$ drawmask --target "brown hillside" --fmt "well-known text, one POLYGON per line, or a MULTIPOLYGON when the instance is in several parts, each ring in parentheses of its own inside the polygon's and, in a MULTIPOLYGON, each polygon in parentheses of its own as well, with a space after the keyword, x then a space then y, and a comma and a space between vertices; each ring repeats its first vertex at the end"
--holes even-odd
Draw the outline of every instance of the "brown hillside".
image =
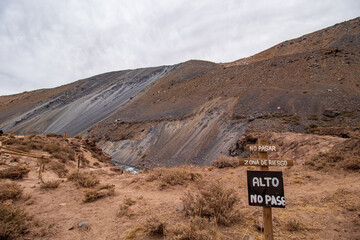
MULTIPOLYGON (((47 136, 5 136, 0 139, 7 148, 20 149, 33 153, 51 156, 40 179, 38 175, 38 161, 34 158, 11 155, 2 155, 0 169, 0 203, 1 221, 0 239, 142 239, 146 240, 165 239, 220 239, 224 240, 241 239, 262 239, 261 207, 249 207, 247 198, 246 167, 230 167, 224 168, 185 166, 173 168, 157 168, 135 174, 125 173, 118 167, 110 166, 98 156, 107 156, 96 149, 97 154, 91 154, 96 148, 91 142, 81 139, 64 138, 54 134, 47 136), (84 160, 78 172, 71 157, 58 158, 71 150, 82 156, 84 160), (10 169, 24 172, 21 178, 11 179, 14 174, 9 175, 10 169), (10 210, 14 218, 4 217, 10 210)), ((238 147, 248 139, 266 138, 280 146, 279 156, 294 159, 295 166, 291 168, 271 168, 283 171, 286 202, 286 209, 273 209, 275 235, 275 239, 356 239, 360 237, 359 220, 359 203, 358 192, 360 191, 358 139, 346 139, 335 137, 326 137, 292 133, 275 133, 271 134, 251 133, 238 140, 238 147), (312 164, 314 160, 320 161, 324 155, 333 156, 335 151, 345 157, 336 161, 323 161, 321 166, 312 164), (348 165, 353 159, 358 165, 348 165)), ((223 157, 223 161, 236 161, 236 158, 223 157)))

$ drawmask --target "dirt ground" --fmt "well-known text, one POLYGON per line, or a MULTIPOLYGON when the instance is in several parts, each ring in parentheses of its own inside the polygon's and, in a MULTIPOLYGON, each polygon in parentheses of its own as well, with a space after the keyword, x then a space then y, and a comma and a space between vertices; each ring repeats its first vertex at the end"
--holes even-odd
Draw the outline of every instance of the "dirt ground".
MULTIPOLYGON (((181 223, 190 223, 190 218, 183 209, 182 199, 187 192, 194 193, 215 181, 225 188, 231 188, 240 198, 233 211, 239 210, 241 218, 227 226, 217 225, 216 230, 218 239, 264 239, 261 232, 262 208, 249 206, 247 193, 246 172, 250 167, 223 168, 187 166, 172 169, 190 173, 197 178, 186 179, 176 184, 169 184, 155 174, 157 170, 142 171, 137 174, 116 172, 101 161, 97 167, 92 166, 97 160, 88 153, 84 157, 89 161, 87 167, 80 168, 79 172, 94 171, 102 184, 115 185, 114 195, 104 197, 92 202, 83 202, 85 188, 80 186, 64 177, 60 178, 47 166, 42 174, 42 181, 58 180, 62 181, 56 189, 43 189, 38 174, 38 159, 27 157, 17 157, 16 162, 11 162, 13 155, 9 155, 5 165, 0 165, 0 170, 5 169, 11 165, 18 165, 26 163, 31 170, 27 176, 19 180, 2 179, 0 183, 15 182, 24 190, 20 199, 7 201, 24 210, 32 217, 32 226, 27 234, 21 236, 20 239, 174 239, 171 231, 181 223), (151 217, 161 220, 168 231, 162 236, 152 236, 146 229, 147 223, 151 217), (87 221, 87 227, 82 228, 78 225, 83 221, 87 221)), ((279 135, 274 135, 270 138, 273 142, 277 139, 291 158, 295 159, 295 166, 282 168, 270 167, 270 170, 283 170, 286 205, 285 209, 273 208, 274 238, 280 239, 360 239, 360 178, 359 171, 330 168, 319 170, 305 164, 310 157, 303 144, 285 146, 288 138, 296 142, 294 138, 298 137, 299 143, 310 136, 290 133, 279 135), (289 148, 293 149, 290 155, 289 148)), ((325 152, 334 144, 344 142, 342 138, 312 137, 323 147, 325 152)), ((69 172, 75 170, 76 163, 71 161, 65 164, 69 172)), ((164 168, 163 172, 173 170, 164 168)), ((74 139, 68 142, 78 141, 74 139)))

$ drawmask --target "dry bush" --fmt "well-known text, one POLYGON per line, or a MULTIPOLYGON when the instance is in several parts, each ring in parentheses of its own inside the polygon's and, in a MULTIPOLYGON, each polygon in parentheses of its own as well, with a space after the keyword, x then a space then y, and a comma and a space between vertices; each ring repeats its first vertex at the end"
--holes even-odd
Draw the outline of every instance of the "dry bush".
POLYGON ((336 168, 342 168, 346 170, 351 170, 356 171, 360 169, 360 152, 357 152, 357 150, 352 150, 354 151, 344 149, 342 150, 332 150, 328 152, 324 153, 320 153, 314 156, 308 161, 305 164, 313 167, 318 170, 330 170, 336 168))
POLYGON ((345 160, 347 161, 344 161, 339 165, 346 170, 349 170, 356 171, 360 170, 360 159, 359 157, 357 158, 350 158, 345 160))
POLYGON ((130 230, 128 234, 125 236, 124 240, 128 240, 141 239, 138 237, 142 237, 137 235, 137 234, 142 231, 142 232, 146 231, 146 228, 144 227, 137 227, 135 228, 130 230))
POLYGON ((15 139, 12 135, 12 137, 4 141, 4 144, 9 145, 21 145, 22 141, 16 138, 15 139))
POLYGON ((23 179, 23 177, 27 176, 31 169, 26 165, 19 165, 17 166, 11 166, 5 169, 0 170, 0 178, 6 178, 14 180, 21 179, 23 179))
POLYGON ((48 137, 54 137, 58 138, 62 138, 64 137, 60 134, 53 133, 49 133, 45 135, 48 137))
POLYGON ((24 152, 30 152, 31 148, 29 145, 22 145, 14 147, 14 149, 24 152))
POLYGON ((211 162, 211 166, 218 168, 224 168, 228 167, 235 168, 239 166, 239 161, 235 158, 221 155, 218 159, 211 162))
POLYGON ((129 206, 131 206, 135 204, 137 202, 129 197, 124 196, 126 197, 123 199, 123 203, 129 206))
POLYGON ((100 181, 97 176, 94 172, 81 172, 73 171, 67 175, 67 179, 75 182, 82 187, 86 187, 87 188, 96 186, 100 181))
POLYGON ((144 225, 149 235, 155 236, 162 237, 166 235, 166 224, 163 219, 161 219, 157 216, 153 216, 149 218, 146 221, 145 225, 144 225))
POLYGON ((41 143, 31 142, 29 145, 29 147, 33 150, 42 150, 43 146, 41 143))
POLYGON ((202 218, 198 217, 194 217, 189 221, 185 223, 180 223, 176 225, 170 229, 170 240, 205 240, 203 239, 210 240, 217 240, 221 239, 219 232, 217 229, 216 223, 214 221, 210 221, 207 219, 202 218))
POLYGON ((118 217, 126 216, 129 217, 133 216, 134 214, 133 210, 130 207, 130 206, 124 203, 121 203, 119 206, 119 210, 117 214, 118 217))
POLYGON ((183 167, 178 167, 174 168, 156 168, 150 171, 149 175, 147 176, 145 180, 149 182, 154 181, 160 179, 161 183, 164 185, 168 184, 173 186, 176 185, 182 185, 186 183, 186 181, 194 181, 201 178, 202 176, 201 174, 192 172, 188 170, 183 167))
POLYGON ((40 187, 43 189, 54 189, 58 187, 60 185, 61 181, 57 180, 49 180, 51 181, 46 181, 41 183, 40 187))
POLYGON ((136 203, 136 201, 131 199, 131 198, 125 196, 125 197, 120 205, 118 213, 118 217, 125 216, 126 216, 130 217, 134 215, 134 213, 130 207, 136 203))
POLYGON ((61 151, 65 156, 67 159, 72 160, 74 161, 75 159, 75 154, 74 150, 68 147, 61 147, 61 151))
POLYGON ((228 188, 219 182, 205 182, 198 188, 198 192, 194 193, 187 192, 182 198, 184 206, 185 213, 190 216, 197 216, 204 217, 210 219, 215 219, 216 222, 220 224, 227 225, 238 220, 240 216, 238 211, 234 209, 235 205, 239 203, 240 200, 234 189, 228 188))
POLYGON ((111 167, 110 170, 111 171, 115 172, 119 174, 122 174, 126 171, 120 166, 114 166, 116 167, 111 167))
POLYGON ((67 176, 68 171, 65 164, 63 163, 58 162, 54 161, 51 161, 48 165, 51 170, 55 172, 58 176, 58 177, 62 178, 67 176))
POLYGON ((303 226, 298 220, 294 219, 290 219, 286 224, 285 226, 286 226, 287 231, 291 231, 291 232, 303 230, 303 226))
POLYGON ((55 158, 59 159, 64 163, 68 160, 75 160, 75 153, 71 148, 67 147, 62 147, 58 144, 48 144, 43 147, 43 150, 48 152, 55 158))
POLYGON ((15 207, 11 204, 5 203, 0 203, 0 239, 6 240, 9 239, 15 239, 24 235, 28 232, 31 225, 30 222, 31 218, 22 210, 15 207))
POLYGON ((98 188, 91 190, 92 189, 88 189, 84 191, 84 195, 82 201, 85 202, 92 202, 98 199, 108 196, 114 195, 115 191, 115 186, 113 185, 108 184, 104 185, 101 185, 97 187, 98 188))
POLYGON ((52 143, 50 144, 46 144, 43 148, 43 150, 50 153, 51 154, 58 152, 60 152, 61 148, 59 144, 56 144, 52 143))
POLYGON ((10 199, 19 199, 21 196, 23 190, 22 189, 18 184, 14 183, 0 183, 0 201, 2 201, 10 199))

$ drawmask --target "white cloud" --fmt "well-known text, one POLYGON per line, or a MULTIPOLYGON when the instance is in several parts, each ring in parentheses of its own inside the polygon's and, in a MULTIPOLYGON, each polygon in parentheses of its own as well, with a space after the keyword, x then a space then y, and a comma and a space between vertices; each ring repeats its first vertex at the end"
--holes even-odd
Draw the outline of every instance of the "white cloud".
POLYGON ((327 0, 316 1, 304 0, 297 1, 279 0, 268 1, 236 0, 206 0, 192 1, 188 0, 160 1, 141 0, 137 1, 97 0, 64 0, 60 1, 42 0, 5 0, 0 3, 0 95, 47 87, 54 87, 97 74, 109 71, 177 63, 191 59, 199 59, 217 62, 228 62, 255 54, 280 42, 356 17, 360 8, 360 2, 356 0, 331 1, 327 0))

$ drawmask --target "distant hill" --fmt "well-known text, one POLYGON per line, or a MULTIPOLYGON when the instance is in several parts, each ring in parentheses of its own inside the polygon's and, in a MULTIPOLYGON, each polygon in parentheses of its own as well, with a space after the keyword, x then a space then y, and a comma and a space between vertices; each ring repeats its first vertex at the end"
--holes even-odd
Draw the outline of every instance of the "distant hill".
POLYGON ((319 127, 335 127, 358 126, 360 119, 360 17, 298 38, 286 41, 251 57, 224 64, 193 60, 175 65, 105 73, 53 89, 46 89, 14 95, 0 97, 0 129, 13 132, 54 133, 82 134, 97 139, 104 150, 113 156, 114 161, 142 167, 161 165, 178 165, 189 163, 204 166, 222 154, 226 154, 239 137, 247 131, 298 132, 316 132, 319 127))

